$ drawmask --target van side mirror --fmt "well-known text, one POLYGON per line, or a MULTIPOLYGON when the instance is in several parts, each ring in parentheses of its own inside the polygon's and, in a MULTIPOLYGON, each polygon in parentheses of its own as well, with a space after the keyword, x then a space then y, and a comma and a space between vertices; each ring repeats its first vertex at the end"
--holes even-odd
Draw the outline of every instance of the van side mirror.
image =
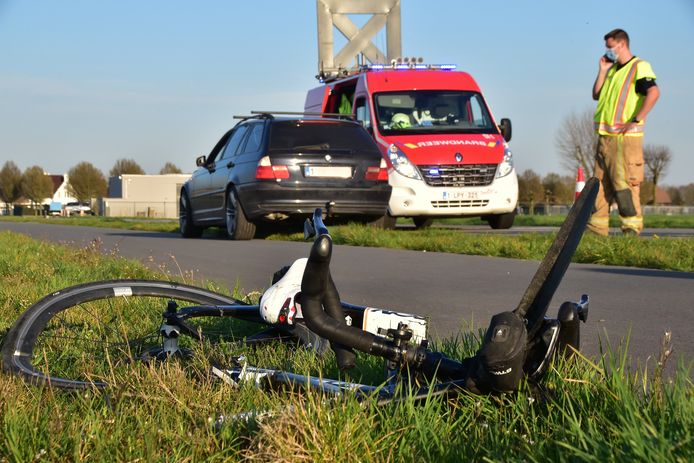
POLYGON ((201 167, 205 165, 206 161, 206 157, 207 156, 203 155, 196 158, 196 166, 201 167))
POLYGON ((498 126, 502 136, 506 142, 510 142, 512 135, 512 125, 510 119, 506 118, 502 118, 500 122, 499 126, 498 126))

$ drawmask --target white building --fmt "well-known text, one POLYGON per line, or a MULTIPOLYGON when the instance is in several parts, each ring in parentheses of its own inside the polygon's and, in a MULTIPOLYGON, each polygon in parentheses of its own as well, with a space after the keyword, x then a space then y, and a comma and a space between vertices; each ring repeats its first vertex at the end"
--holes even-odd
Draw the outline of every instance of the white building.
POLYGON ((190 178, 192 174, 139 175, 125 174, 120 176, 109 178, 108 197, 102 198, 100 210, 104 216, 119 217, 142 217, 165 218, 178 218, 180 193, 182 185, 190 178))
POLYGON ((46 198, 43 202, 44 205, 49 205, 52 203, 60 203, 64 205, 69 202, 75 202, 78 200, 68 193, 68 181, 69 179, 67 174, 59 175, 47 174, 50 178, 53 185, 53 194, 51 198, 46 198))

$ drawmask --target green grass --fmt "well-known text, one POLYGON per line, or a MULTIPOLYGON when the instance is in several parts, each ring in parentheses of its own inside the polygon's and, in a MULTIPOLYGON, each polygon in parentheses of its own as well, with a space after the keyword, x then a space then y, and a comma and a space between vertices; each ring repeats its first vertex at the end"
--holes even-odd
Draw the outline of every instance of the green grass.
MULTIPOLYGON (((378 247, 464 254, 538 260, 542 259, 556 234, 538 234, 532 233, 515 236, 472 234, 462 232, 432 228, 424 230, 379 230, 364 225, 352 224, 329 228, 335 243, 355 246, 378 247)), ((631 236, 617 236, 603 237, 587 234, 583 237, 572 262, 684 271, 690 272, 694 271, 694 239, 684 238, 657 237, 647 239, 631 236)), ((303 241, 303 234, 296 233, 287 235, 270 235, 268 239, 303 241)))
POLYGON ((53 216, 48 217, 38 216, 0 216, 0 221, 21 222, 38 222, 47 224, 81 226, 97 227, 159 232, 169 232, 176 233, 179 231, 178 220, 168 219, 151 219, 133 218, 86 216, 65 217, 53 216))
MULTIPOLYGON (((208 376, 206 355, 200 355, 189 364, 177 362, 148 366, 137 364, 113 371, 118 386, 105 395, 89 392, 78 394, 26 385, 15 377, 0 374, 0 461, 308 461, 606 461, 687 462, 694 460, 694 391, 690 370, 681 364, 669 378, 661 374, 670 350, 666 341, 657 364, 630 371, 626 345, 604 348, 604 356, 596 361, 579 357, 556 364, 545 380, 546 391, 540 394, 525 387, 517 394, 495 397, 462 395, 454 399, 432 398, 417 405, 411 400, 385 406, 361 405, 350 397, 330 402, 314 393, 266 392, 247 387, 235 389, 208 376), (251 409, 272 410, 273 415, 248 422, 230 421, 220 427, 214 425, 220 415, 228 416, 251 409)), ((3 231, 0 235, 0 338, 23 310, 40 297, 65 286, 100 279, 123 278, 161 278, 181 280, 227 292, 210 282, 192 281, 190 275, 164 275, 152 273, 137 262, 101 254, 98 243, 79 250, 32 240, 18 234, 3 231)), ((337 372, 332 356, 317 358, 312 352, 273 348, 249 353, 265 366, 293 367, 296 372, 323 372, 330 377, 337 372)), ((480 333, 466 333, 457 338, 437 341, 438 346, 457 359, 476 350, 480 333)), ((382 363, 360 356, 356 375, 377 385, 382 371, 382 363)), ((214 354, 214 346, 204 346, 198 354, 214 354)))
MULTIPOLYGON (((47 218, 38 216, 0 216, 0 220, 22 222, 38 222, 55 224, 88 226, 166 232, 178 232, 178 222, 174 219, 151 219, 89 216, 79 217, 51 217, 47 218)), ((694 228, 694 215, 673 215, 656 214, 645 216, 644 220, 646 228, 694 228)), ((518 215, 514 222, 514 226, 560 226, 566 215, 518 215)), ((444 225, 483 225, 487 226, 487 222, 475 217, 476 218, 442 219, 437 219, 434 224, 444 225)), ((619 218, 613 214, 610 218, 610 227, 619 227, 619 218)), ((411 219, 398 219, 398 224, 408 225, 412 224, 411 219)))
MULTIPOLYGON (((644 216, 644 226, 647 228, 694 228, 694 215, 676 215, 655 214, 644 216)), ((514 226, 560 226, 567 215, 559 215, 517 215, 514 221, 514 226)), ((479 218, 465 218, 457 219, 453 218, 451 219, 441 219, 434 222, 444 225, 446 224, 455 225, 486 225, 487 223, 479 218)), ((615 214, 610 215, 610 226, 618 228, 620 224, 618 216, 615 214)), ((406 219, 401 223, 410 223, 406 219)))
MULTIPOLYGON (((529 233, 516 236, 493 234, 468 233, 458 230, 434 228, 422 230, 381 230, 357 224, 350 224, 341 226, 330 226, 331 234, 337 244, 372 247, 381 247, 524 259, 541 260, 555 235, 529 233)), ((694 239, 663 237, 646 238, 615 236, 605 238, 586 234, 574 257, 573 262, 694 272, 694 239)), ((4 217, 1 220, 22 221, 39 221, 46 223, 106 227, 149 231, 178 232, 176 221, 89 217, 64 218, 4 217)), ((303 233, 273 233, 265 238, 274 240, 303 240, 303 233)), ((220 234, 224 232, 214 228, 206 231, 207 234, 220 234)))

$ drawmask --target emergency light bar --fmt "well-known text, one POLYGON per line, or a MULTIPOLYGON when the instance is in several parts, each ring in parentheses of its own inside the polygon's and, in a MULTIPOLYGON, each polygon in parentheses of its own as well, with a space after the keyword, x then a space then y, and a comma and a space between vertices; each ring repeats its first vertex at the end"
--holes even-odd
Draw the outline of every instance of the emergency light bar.
POLYGON ((451 71, 456 69, 458 65, 452 64, 436 64, 408 63, 410 64, 402 63, 395 63, 390 65, 380 64, 367 64, 360 67, 360 72, 369 71, 396 70, 434 70, 451 71))

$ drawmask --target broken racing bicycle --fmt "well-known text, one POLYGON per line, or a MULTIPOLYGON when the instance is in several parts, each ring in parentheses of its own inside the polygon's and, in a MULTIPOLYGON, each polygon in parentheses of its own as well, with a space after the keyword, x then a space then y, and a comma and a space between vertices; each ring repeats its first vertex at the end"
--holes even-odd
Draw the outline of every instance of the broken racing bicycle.
POLYGON ((384 383, 374 386, 251 366, 235 356, 230 365, 212 367, 212 372, 231 384, 247 381, 266 386, 301 386, 333 394, 354 393, 360 398, 373 397, 382 404, 406 395, 420 397, 464 390, 480 394, 515 391, 523 379, 539 382, 555 354, 579 348, 580 324, 588 316, 588 296, 560 305, 556 319, 547 317, 545 313, 579 243, 592 210, 599 185, 595 178, 589 180, 567 217, 516 308, 493 316, 477 353, 470 358, 454 359, 427 348, 426 321, 423 317, 343 303, 330 273, 332 242, 319 208, 306 224, 307 235, 316 235, 308 258, 300 259, 275 274, 272 286, 263 293, 258 304, 251 304, 202 288, 166 281, 120 280, 97 282, 70 287, 47 295, 24 312, 9 331, 2 346, 3 370, 22 376, 26 381, 68 389, 102 389, 114 385, 114 369, 131 367, 137 361, 161 361, 174 357, 184 360, 194 356, 201 343, 223 346, 285 342, 323 352, 328 346, 334 351, 339 369, 348 370, 356 365, 355 350, 385 359, 386 373, 384 383))

